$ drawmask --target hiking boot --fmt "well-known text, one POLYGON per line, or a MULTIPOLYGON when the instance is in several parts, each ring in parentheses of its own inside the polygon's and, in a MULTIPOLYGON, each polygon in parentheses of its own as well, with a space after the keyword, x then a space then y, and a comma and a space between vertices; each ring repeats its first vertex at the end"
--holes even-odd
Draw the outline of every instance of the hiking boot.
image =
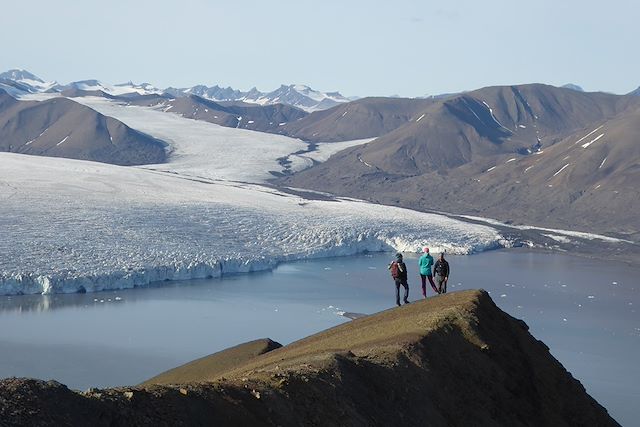
POLYGON ((409 304, 410 302, 409 301, 405 299, 404 302, 405 304, 409 304))

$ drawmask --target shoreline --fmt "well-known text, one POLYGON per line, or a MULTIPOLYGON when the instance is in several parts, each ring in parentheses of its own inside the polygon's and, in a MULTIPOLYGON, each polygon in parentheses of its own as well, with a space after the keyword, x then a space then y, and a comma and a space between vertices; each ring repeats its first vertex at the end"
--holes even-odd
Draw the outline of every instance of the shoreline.
MULTIPOLYGON (((154 288, 183 281, 218 279, 231 276, 271 272, 283 265, 326 259, 337 259, 361 256, 369 254, 390 254, 390 260, 395 250, 364 250, 351 253, 334 255, 318 254, 298 258, 294 257, 283 257, 283 259, 262 260, 262 263, 234 262, 238 260, 222 260, 212 268, 208 266, 196 265, 186 269, 178 268, 172 271, 163 266, 158 269, 170 273, 171 278, 161 278, 157 280, 145 280, 153 275, 153 271, 148 275, 138 271, 124 273, 122 277, 131 281, 115 280, 116 286, 103 286, 89 291, 84 287, 86 278, 74 278, 57 286, 58 292, 52 292, 50 286, 46 291, 38 292, 37 285, 31 287, 35 292, 0 293, 0 297, 6 297, 88 294, 98 294, 115 291, 126 291, 132 289, 154 288), (227 269, 225 273, 225 264, 227 269)), ((558 246, 535 245, 531 246, 516 240, 512 236, 509 241, 514 244, 507 246, 495 246, 476 251, 464 253, 460 252, 447 252, 448 255, 465 256, 475 256, 497 251, 504 251, 520 253, 561 254, 576 258, 606 260, 621 264, 628 268, 640 270, 640 251, 627 257, 622 256, 619 252, 606 252, 617 256, 596 256, 599 252, 612 245, 620 245, 620 243, 608 243, 592 244, 592 251, 564 249, 558 246)), ((362 316, 362 313, 347 313, 342 316, 352 319, 362 316), (356 317, 348 316, 352 314, 356 317)), ((420 256, 419 252, 398 251, 406 255, 420 256)), ((113 273, 102 277, 114 277, 113 273)), ((95 284, 100 284, 101 280, 96 280, 95 284)), ((2 282, 0 278, 0 289, 2 289, 2 282)))
MULTIPOLYGON (((282 264, 329 258, 339 258, 362 255, 369 253, 391 253, 399 251, 398 249, 386 250, 378 248, 357 250, 344 253, 328 254, 321 251, 314 254, 305 254, 301 256, 286 256, 252 261, 239 259, 217 260, 212 264, 202 263, 195 263, 185 266, 181 265, 173 266, 160 266, 150 269, 115 271, 98 276, 91 275, 75 277, 51 277, 47 275, 37 276, 26 273, 15 274, 5 278, 0 277, 0 296, 46 295, 97 293, 118 290, 123 290, 148 287, 167 282, 221 278, 225 276, 272 271, 282 264)), ((472 255, 507 248, 496 242, 481 249, 475 248, 471 251, 460 250, 448 253, 455 255, 472 255)), ((416 253, 418 252, 400 251, 405 253, 416 253)))

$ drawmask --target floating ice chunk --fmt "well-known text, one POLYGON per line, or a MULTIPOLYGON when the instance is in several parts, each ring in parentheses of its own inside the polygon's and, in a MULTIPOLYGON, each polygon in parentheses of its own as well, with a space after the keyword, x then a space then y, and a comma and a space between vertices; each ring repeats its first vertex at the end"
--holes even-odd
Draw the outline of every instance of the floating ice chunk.
POLYGON ((121 297, 117 296, 115 297, 115 301, 120 301, 123 299, 121 297))
POLYGON ((595 299, 595 296, 591 295, 590 295, 586 298, 591 299, 595 299))
POLYGON ((501 294, 500 297, 503 298, 507 297, 507 295, 505 294, 501 294))
POLYGON ((562 321, 567 322, 567 319, 565 318, 562 319, 564 320, 562 321))
POLYGON ((613 285, 618 285, 618 282, 617 281, 613 281, 612 284, 613 285))
POLYGON ((490 168, 485 171, 485 172, 489 172, 495 169, 497 167, 495 166, 494 166, 490 168))

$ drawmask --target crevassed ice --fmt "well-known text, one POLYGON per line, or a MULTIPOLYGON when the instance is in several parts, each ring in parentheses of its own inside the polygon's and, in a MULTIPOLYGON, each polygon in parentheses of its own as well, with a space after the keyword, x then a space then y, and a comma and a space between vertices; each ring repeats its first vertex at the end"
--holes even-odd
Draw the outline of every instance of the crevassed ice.
POLYGON ((0 153, 0 201, 2 208, 0 219, 0 294, 88 292, 141 286, 154 281, 214 277, 227 273, 256 271, 271 268, 281 261, 388 250, 416 251, 426 244, 436 251, 465 254, 505 245, 500 234, 491 227, 471 224, 432 214, 344 199, 334 201, 310 200, 286 194, 257 185, 189 179, 137 168, 129 168, 88 162, 0 153))
POLYGON ((446 250, 451 253, 470 253, 500 246, 500 236, 493 229, 468 225, 436 216, 404 217, 401 212, 387 216, 373 205, 369 214, 349 211, 354 202, 313 202, 319 205, 335 203, 330 209, 320 206, 283 213, 214 204, 147 204, 123 206, 105 205, 85 205, 67 200, 62 206, 51 205, 46 209, 13 205, 4 212, 0 225, 6 232, 0 245, 4 255, 0 263, 0 294, 33 293, 62 293, 127 288, 163 280, 217 277, 224 273, 248 272, 272 268, 280 261, 388 250, 417 251, 423 244, 429 244, 435 251, 446 250))

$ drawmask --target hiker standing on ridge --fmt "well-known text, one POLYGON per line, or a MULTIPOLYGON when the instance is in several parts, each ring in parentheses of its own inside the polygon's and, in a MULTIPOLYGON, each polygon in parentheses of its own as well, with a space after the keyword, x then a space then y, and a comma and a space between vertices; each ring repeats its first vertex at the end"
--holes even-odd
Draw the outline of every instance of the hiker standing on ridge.
POLYGON ((433 257, 429 253, 429 248, 425 246, 423 250, 424 254, 420 258, 418 262, 419 265, 421 281, 423 297, 426 298, 426 280, 428 279, 432 288, 434 292, 439 293, 433 280, 432 275, 433 257))
POLYGON ((447 292, 447 283, 450 271, 449 264, 444 257, 444 253, 440 253, 440 257, 436 262, 434 266, 434 272, 436 277, 436 281, 438 288, 438 293, 442 294, 447 292))
POLYGON ((400 284, 405 288, 404 297, 404 303, 407 304, 409 303, 408 299, 409 289, 407 278, 407 270, 406 265, 403 261, 402 254, 398 253, 396 255, 396 260, 392 262, 388 267, 394 280, 396 289, 396 303, 399 307, 401 305, 400 300, 400 284))

